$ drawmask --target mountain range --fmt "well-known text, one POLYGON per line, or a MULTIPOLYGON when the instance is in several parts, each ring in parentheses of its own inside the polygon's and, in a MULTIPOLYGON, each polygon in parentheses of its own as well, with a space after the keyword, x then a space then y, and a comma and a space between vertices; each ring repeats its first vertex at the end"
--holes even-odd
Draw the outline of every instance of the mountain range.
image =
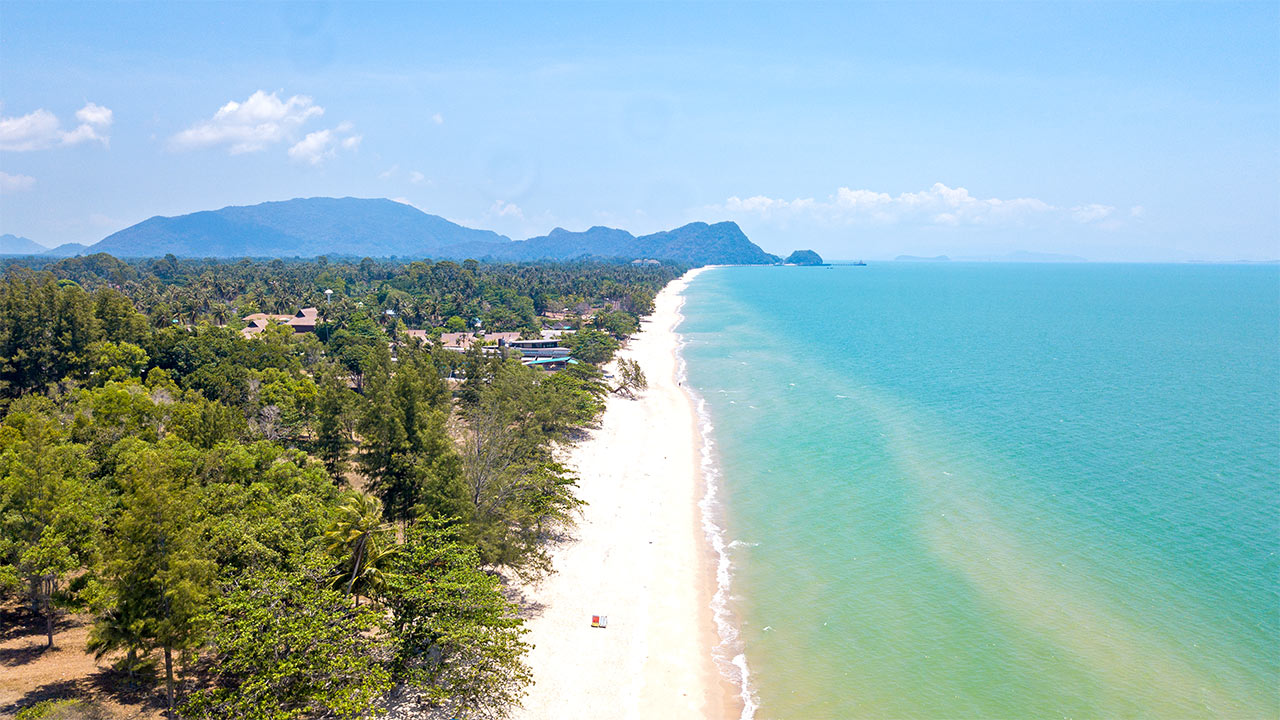
POLYGON ((310 198, 232 207, 172 217, 156 216, 115 233, 90 246, 66 246, 50 251, 22 237, 0 244, 0 254, 47 254, 70 255, 104 252, 119 257, 155 257, 171 253, 182 257, 314 257, 319 255, 514 261, 598 258, 671 260, 693 265, 716 264, 768 264, 780 261, 751 242, 734 222, 692 223, 673 230, 636 237, 627 231, 599 226, 578 233, 556 228, 546 235, 517 242, 491 231, 469 228, 390 199, 310 198))

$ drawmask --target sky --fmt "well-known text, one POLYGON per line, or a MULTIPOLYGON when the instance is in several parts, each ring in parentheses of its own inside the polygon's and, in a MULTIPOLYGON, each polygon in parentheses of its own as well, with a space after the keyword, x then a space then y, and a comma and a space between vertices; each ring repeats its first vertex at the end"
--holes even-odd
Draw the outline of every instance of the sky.
POLYGON ((734 220, 760 246, 778 254, 809 247, 834 260, 912 255, 991 256, 1019 250, 1070 254, 1103 261, 1262 260, 1280 258, 1280 3, 576 4, 27 3, 4 0, 0 7, 0 229, 47 245, 93 242, 146 218, 298 197, 386 197, 515 239, 602 224, 644 234, 694 221, 734 220))

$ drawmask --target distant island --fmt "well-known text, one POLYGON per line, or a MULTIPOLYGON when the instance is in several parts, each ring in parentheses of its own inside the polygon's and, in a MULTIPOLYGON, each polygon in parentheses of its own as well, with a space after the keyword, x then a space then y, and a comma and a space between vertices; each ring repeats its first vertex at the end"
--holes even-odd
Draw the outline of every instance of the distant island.
POLYGON ((948 262, 952 259, 945 255, 941 255, 930 257, 926 257, 910 255, 899 255, 893 259, 899 262, 948 262))
POLYGON ((637 237, 624 230, 597 226, 578 233, 557 227, 548 235, 517 241, 491 231, 469 228, 393 200, 321 197, 228 207, 173 217, 156 216, 115 233, 90 246, 71 244, 49 250, 28 239, 9 236, 0 245, 0 254, 71 256, 104 252, 121 258, 162 256, 231 258, 318 257, 372 257, 423 258, 509 262, 595 258, 624 260, 649 259, 672 261, 696 266, 712 264, 776 264, 782 260, 758 247, 732 222, 714 223, 694 222, 672 230, 637 237))
POLYGON ((819 254, 812 250, 796 250, 785 259, 784 263, 791 265, 812 266, 823 265, 824 261, 819 254))

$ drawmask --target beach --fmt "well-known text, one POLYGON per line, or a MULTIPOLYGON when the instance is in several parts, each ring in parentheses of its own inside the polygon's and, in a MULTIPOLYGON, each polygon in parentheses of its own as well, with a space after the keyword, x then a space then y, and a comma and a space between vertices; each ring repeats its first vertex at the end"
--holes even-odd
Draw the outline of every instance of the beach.
POLYGON ((678 326, 683 290, 696 270, 669 284, 655 299, 655 310, 618 356, 638 361, 650 385, 636 400, 611 395, 599 429, 567 451, 565 461, 579 475, 579 496, 587 503, 575 529, 552 553, 554 573, 523 590, 533 606, 526 639, 534 646, 528 658, 535 678, 517 718, 713 718, 738 716, 737 690, 721 676, 711 656, 718 639, 710 607, 715 588, 715 562, 703 532, 698 502, 704 494, 700 472, 700 442, 694 407, 677 378, 678 326), (592 615, 607 616, 606 628, 592 628, 592 615))

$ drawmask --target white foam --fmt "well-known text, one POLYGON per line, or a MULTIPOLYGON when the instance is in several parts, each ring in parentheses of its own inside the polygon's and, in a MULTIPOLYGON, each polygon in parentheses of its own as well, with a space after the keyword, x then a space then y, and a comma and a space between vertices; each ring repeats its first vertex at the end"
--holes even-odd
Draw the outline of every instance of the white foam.
MULTIPOLYGON (((688 384, 687 367, 682 353, 686 340, 677 332, 677 374, 680 384, 693 400, 698 419, 701 438, 701 470, 705 491, 699 505, 704 533, 717 558, 716 575, 717 589, 710 603, 720 642, 712 649, 712 656, 723 675, 738 686, 743 709, 739 720, 752 720, 758 707, 758 700, 750 682, 750 674, 740 634, 729 607, 730 590, 732 578, 729 550, 743 543, 726 541, 726 531, 717 520, 720 475, 715 459, 712 435, 713 425, 707 410, 707 403, 688 384)), ((681 313, 676 328, 684 321, 681 313)))

